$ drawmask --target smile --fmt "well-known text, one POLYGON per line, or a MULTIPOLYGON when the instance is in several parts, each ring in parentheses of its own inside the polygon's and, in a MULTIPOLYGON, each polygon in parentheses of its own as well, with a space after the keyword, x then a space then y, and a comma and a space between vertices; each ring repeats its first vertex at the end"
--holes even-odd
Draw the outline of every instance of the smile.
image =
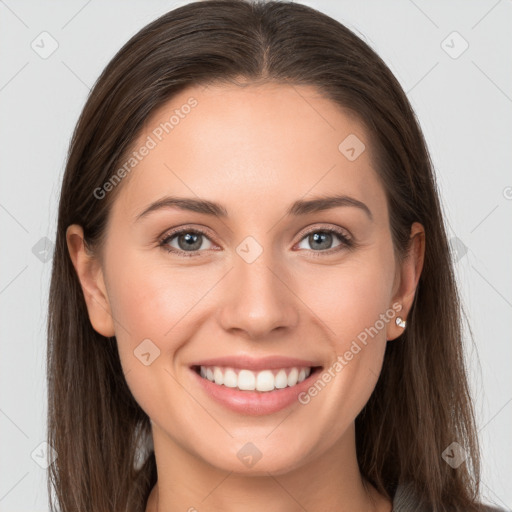
POLYGON ((289 387, 293 387, 305 380, 311 373, 313 367, 296 367, 276 369, 265 369, 257 372, 252 370, 217 366, 201 366, 194 369, 201 377, 217 385, 232 388, 236 388, 242 391, 251 391, 268 392, 289 387))

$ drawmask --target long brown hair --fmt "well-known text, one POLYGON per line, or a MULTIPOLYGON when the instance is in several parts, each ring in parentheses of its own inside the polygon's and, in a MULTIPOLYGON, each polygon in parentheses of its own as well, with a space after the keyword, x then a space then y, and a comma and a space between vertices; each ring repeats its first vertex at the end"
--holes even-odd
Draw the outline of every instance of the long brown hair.
POLYGON ((59 454, 47 473, 51 511, 57 501, 61 511, 144 511, 148 495, 157 478, 149 418, 135 401, 125 381, 115 339, 99 335, 90 324, 82 290, 67 250, 66 228, 75 222, 83 227, 87 248, 100 251, 110 208, 123 183, 99 201, 94 191, 113 177, 149 115, 179 92, 191 85, 238 81, 313 85, 327 98, 356 114, 366 127, 376 170, 382 179, 388 202, 393 243, 398 256, 406 255, 411 224, 416 221, 425 226, 426 246, 424 266, 406 329, 399 339, 387 344, 382 372, 370 399, 356 420, 357 457, 362 475, 387 497, 392 498, 399 483, 411 482, 419 497, 432 505, 434 511, 479 511, 479 450, 463 355, 461 310, 431 161, 422 132, 406 95, 387 66, 369 46, 341 23, 307 6, 286 1, 211 0, 191 3, 166 13, 133 36, 113 58, 94 85, 73 134, 61 190, 49 302, 47 375, 48 381, 48 442, 59 454), (453 441, 461 444, 469 458, 456 470, 443 460, 442 453, 453 441))

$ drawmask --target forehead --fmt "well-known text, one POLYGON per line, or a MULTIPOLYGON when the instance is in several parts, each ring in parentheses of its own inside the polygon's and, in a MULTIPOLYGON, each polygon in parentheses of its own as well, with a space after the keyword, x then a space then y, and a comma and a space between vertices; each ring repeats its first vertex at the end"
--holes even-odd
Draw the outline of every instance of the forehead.
POLYGON ((334 193, 351 195, 362 201, 383 202, 384 194, 371 160, 371 147, 363 124, 351 113, 323 96, 314 87, 269 83, 260 85, 215 85, 191 87, 177 94, 149 117, 132 148, 139 155, 116 202, 132 218, 148 203, 165 195, 180 195, 211 199, 249 214, 259 215, 263 208, 280 209, 299 198, 334 193), (139 156, 144 145, 149 147, 144 156, 139 156))

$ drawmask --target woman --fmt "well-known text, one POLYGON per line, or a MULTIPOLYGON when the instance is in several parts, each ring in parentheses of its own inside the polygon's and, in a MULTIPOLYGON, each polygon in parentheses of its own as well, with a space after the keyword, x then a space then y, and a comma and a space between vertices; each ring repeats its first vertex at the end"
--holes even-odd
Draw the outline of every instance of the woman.
POLYGON ((306 6, 285 2, 252 3, 239 0, 195 2, 171 11, 137 33, 111 61, 92 90, 73 137, 62 187, 50 296, 48 363, 48 441, 58 453, 48 479, 61 511, 82 510, 136 511, 229 510, 458 511, 492 510, 479 504, 479 446, 463 360, 458 296, 430 158, 410 104, 392 73, 369 47, 340 23, 306 6))

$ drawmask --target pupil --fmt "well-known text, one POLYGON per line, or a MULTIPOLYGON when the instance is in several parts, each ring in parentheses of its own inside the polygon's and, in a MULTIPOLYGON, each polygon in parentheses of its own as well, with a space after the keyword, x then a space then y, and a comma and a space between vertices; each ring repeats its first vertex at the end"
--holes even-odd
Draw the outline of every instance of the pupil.
POLYGON ((201 245, 201 243, 197 241, 201 235, 188 233, 186 234, 179 237, 179 239, 180 243, 183 238, 186 242, 184 247, 183 248, 181 242, 180 244, 180 248, 190 249, 194 250, 195 249, 199 249, 201 245))
POLYGON ((312 246, 314 245, 312 241, 316 243, 320 242, 320 246, 319 248, 327 249, 329 248, 332 236, 331 234, 323 232, 319 232, 321 233, 316 233, 310 236, 310 242, 312 246), (323 246, 321 242, 323 238, 324 243, 323 246), (327 240, 327 243, 324 242, 327 240))

